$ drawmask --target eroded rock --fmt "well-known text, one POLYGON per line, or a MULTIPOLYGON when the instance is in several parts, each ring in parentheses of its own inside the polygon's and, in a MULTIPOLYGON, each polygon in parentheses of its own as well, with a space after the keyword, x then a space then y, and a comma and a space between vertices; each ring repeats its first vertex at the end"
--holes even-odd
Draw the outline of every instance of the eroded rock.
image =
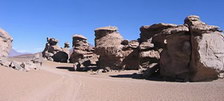
POLYGON ((87 41, 87 38, 81 35, 76 34, 76 35, 73 36, 73 51, 70 58, 70 62, 73 63, 74 63, 74 70, 81 71, 87 71, 89 70, 99 68, 97 67, 98 55, 97 56, 94 52, 93 46, 92 48, 87 41))
POLYGON ((149 26, 144 26, 140 28, 141 33, 140 36, 140 47, 139 45, 140 53, 140 65, 144 68, 148 68, 143 75, 147 78, 151 76, 153 73, 157 72, 161 76, 169 80, 194 81, 200 81, 213 80, 219 78, 217 77, 222 77, 224 66, 224 47, 221 45, 224 44, 224 38, 223 34, 219 29, 219 27, 215 26, 208 25, 200 20, 199 16, 192 15, 185 18, 184 25, 164 24, 165 23, 156 24, 149 26))
POLYGON ((208 25, 201 21, 200 22, 200 18, 195 16, 190 16, 185 19, 185 25, 186 23, 189 27, 191 35, 191 41, 192 49, 191 60, 192 60, 190 65, 192 70, 191 81, 196 81, 213 80, 218 78, 219 74, 223 72, 224 70, 224 45, 223 47, 224 42, 224 38, 223 33, 220 32, 222 31, 219 31, 217 26, 212 26, 208 25))
POLYGON ((12 47, 12 43, 13 39, 7 32, 2 29, 0 29, 0 57, 7 57, 12 47))
POLYGON ((110 67, 112 69, 121 69, 122 67, 123 54, 122 53, 122 46, 121 42, 123 41, 123 38, 118 31, 118 29, 117 27, 113 27, 109 26, 110 27, 105 27, 97 28, 95 31, 95 53, 99 55, 100 55, 99 62, 99 63, 100 68, 110 67))
POLYGON ((67 43, 65 43, 65 47, 64 48, 60 48, 57 44, 58 42, 59 41, 54 38, 47 38, 47 43, 46 43, 44 51, 42 53, 43 57, 47 59, 48 60, 58 62, 68 62, 69 56, 69 44, 67 43))

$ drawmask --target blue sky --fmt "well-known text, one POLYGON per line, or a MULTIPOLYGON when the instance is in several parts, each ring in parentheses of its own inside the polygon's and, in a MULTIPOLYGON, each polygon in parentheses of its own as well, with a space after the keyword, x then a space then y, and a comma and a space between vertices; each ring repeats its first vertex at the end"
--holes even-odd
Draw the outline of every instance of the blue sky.
POLYGON ((143 25, 149 25, 162 22, 167 23, 182 24, 185 17, 192 14, 200 16, 203 21, 211 25, 215 25, 220 26, 222 30, 224 27, 224 0, 159 0, 95 0, 0 0, 0 27, 7 31, 14 39, 13 46, 16 50, 24 52, 35 52, 42 51, 45 45, 46 41, 46 37, 54 37, 59 40, 59 44, 62 48, 64 42, 72 42, 72 35, 76 34, 81 34, 87 37, 89 42, 94 45, 94 29, 98 27, 109 26, 117 26, 119 29, 119 31, 125 39, 133 40, 139 38, 139 28, 143 25))

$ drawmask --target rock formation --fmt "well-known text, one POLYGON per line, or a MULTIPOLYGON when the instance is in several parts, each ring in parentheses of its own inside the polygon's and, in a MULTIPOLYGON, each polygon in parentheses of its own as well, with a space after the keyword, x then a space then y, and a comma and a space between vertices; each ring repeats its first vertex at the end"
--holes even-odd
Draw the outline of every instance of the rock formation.
POLYGON ((223 34, 219 29, 219 27, 215 26, 208 25, 201 21, 200 20, 199 16, 188 16, 185 20, 185 24, 188 25, 191 35, 191 40, 192 50, 190 66, 192 70, 191 69, 192 73, 190 80, 193 81, 213 80, 218 78, 219 75, 224 72, 224 45, 223 47, 224 42, 224 38, 223 34))
POLYGON ((167 79, 172 80, 195 81, 199 81, 212 80, 217 79, 220 74, 224 72, 224 46, 221 45, 224 44, 224 38, 223 34, 219 31, 217 26, 212 26, 208 25, 201 21, 198 16, 189 16, 185 18, 184 25, 164 24, 162 23, 149 26, 144 26, 140 28, 141 32, 140 36, 140 63, 142 67, 148 68, 145 73, 146 77, 151 76, 154 72, 160 73, 161 76, 167 79), (141 58, 145 56, 151 58, 141 58), (151 66, 154 62, 156 65, 151 66))
POLYGON ((0 65, 5 67, 12 68, 16 70, 23 71, 28 71, 32 69, 36 69, 40 67, 42 63, 42 60, 41 62, 39 57, 37 60, 37 58, 34 60, 22 62, 18 62, 18 61, 11 60, 7 57, 12 47, 12 43, 13 39, 8 33, 1 29, 0 30, 0 65))
POLYGON ((142 26, 140 29, 141 32, 140 35, 139 43, 140 41, 139 52, 139 61, 141 69, 146 70, 143 76, 146 78, 147 78, 153 74, 153 73, 158 72, 159 72, 158 70, 159 66, 160 54, 162 50, 165 46, 164 42, 165 38, 165 34, 163 33, 164 29, 171 28, 169 27, 174 27, 177 25, 171 24, 160 23, 158 24, 154 24, 150 26, 142 26))
POLYGON ((122 52, 123 57, 122 58, 122 63, 121 65, 123 70, 138 70, 139 68, 139 51, 138 46, 139 48, 139 42, 137 40, 133 40, 129 41, 125 40, 120 43, 123 45, 122 52))
POLYGON ((57 44, 58 42, 59 41, 53 38, 47 38, 47 43, 46 43, 44 51, 42 53, 43 57, 47 59, 48 60, 58 62, 68 62, 69 55, 68 57, 69 50, 68 47, 69 49, 69 44, 67 43, 65 43, 65 48, 60 48, 57 44))
POLYGON ((12 47, 12 43, 13 39, 7 32, 2 29, 0 29, 0 57, 7 57, 12 47))
POLYGON ((100 55, 99 62, 99 67, 103 69, 108 68, 113 70, 130 69, 138 69, 138 61, 135 60, 138 60, 138 51, 137 49, 139 45, 138 41, 128 41, 123 39, 123 38, 118 31, 118 29, 119 28, 110 26, 108 27, 103 27, 95 29, 95 53, 99 55, 100 55))
POLYGON ((96 67, 98 59, 98 55, 97 55, 92 51, 94 51, 93 47, 90 46, 87 42, 87 38, 84 37, 84 36, 76 34, 76 35, 73 36, 73 51, 70 57, 70 61, 71 63, 75 63, 74 65, 74 69, 80 71, 84 71, 89 70, 94 68, 91 66, 96 66, 94 67, 96 70, 96 67))
POLYGON ((122 65, 122 56, 123 58, 122 50, 122 46, 121 42, 123 41, 123 37, 121 36, 117 30, 119 29, 116 27, 108 26, 110 27, 103 27, 95 29, 95 53, 99 55, 100 55, 99 62, 99 67, 105 69, 103 68, 109 67, 111 69, 120 69, 122 68, 121 63, 122 65))

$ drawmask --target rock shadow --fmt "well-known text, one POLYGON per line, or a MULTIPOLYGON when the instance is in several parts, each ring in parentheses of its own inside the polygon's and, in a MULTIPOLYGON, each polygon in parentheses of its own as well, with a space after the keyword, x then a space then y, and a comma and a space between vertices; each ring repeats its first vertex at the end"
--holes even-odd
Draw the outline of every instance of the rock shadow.
POLYGON ((70 71, 75 71, 73 67, 55 67, 58 69, 64 69, 70 71))
POLYGON ((110 75, 110 77, 115 78, 126 78, 139 79, 143 79, 151 81, 159 81, 164 82, 162 81, 171 82, 186 82, 186 81, 179 79, 174 79, 161 77, 159 74, 155 74, 149 77, 147 77, 147 79, 142 75, 144 74, 140 74, 134 73, 132 74, 126 74, 114 75, 110 75))

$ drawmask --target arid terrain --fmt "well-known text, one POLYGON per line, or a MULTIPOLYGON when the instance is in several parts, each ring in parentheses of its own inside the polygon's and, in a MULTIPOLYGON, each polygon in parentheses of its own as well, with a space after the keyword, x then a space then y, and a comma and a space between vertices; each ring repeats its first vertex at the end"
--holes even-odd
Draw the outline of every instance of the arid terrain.
POLYGON ((25 54, 12 57, 8 57, 13 44, 13 38, 4 30, 0 28, 0 90, 0 101, 224 101, 224 94, 224 38, 223 33, 218 26, 208 25, 199 19, 201 17, 194 15, 185 17, 183 25, 161 23, 150 25, 145 25, 140 28, 140 38, 134 40, 130 40, 123 39, 116 26, 107 26, 94 29, 95 35, 95 46, 91 46, 88 42, 85 36, 78 34, 72 35, 72 49, 69 43, 64 43, 64 48, 58 45, 59 40, 47 37, 46 43, 43 51, 33 54, 25 54))
MULTIPOLYGON (((1 72, 0 81, 0 101, 156 101, 154 100, 161 101, 223 101, 224 97, 224 80, 222 79, 217 80, 210 82, 204 82, 186 83, 176 82, 158 81, 139 79, 134 79, 129 76, 134 73, 139 72, 134 70, 129 71, 113 72, 95 74, 92 72, 78 72, 72 71, 72 64, 64 63, 59 63, 44 61, 43 66, 38 70, 26 72, 19 71, 4 67, 0 67, 0 74, 1 72)), ((27 59, 16 57, 18 58, 10 58, 14 60, 22 61, 27 59)))

